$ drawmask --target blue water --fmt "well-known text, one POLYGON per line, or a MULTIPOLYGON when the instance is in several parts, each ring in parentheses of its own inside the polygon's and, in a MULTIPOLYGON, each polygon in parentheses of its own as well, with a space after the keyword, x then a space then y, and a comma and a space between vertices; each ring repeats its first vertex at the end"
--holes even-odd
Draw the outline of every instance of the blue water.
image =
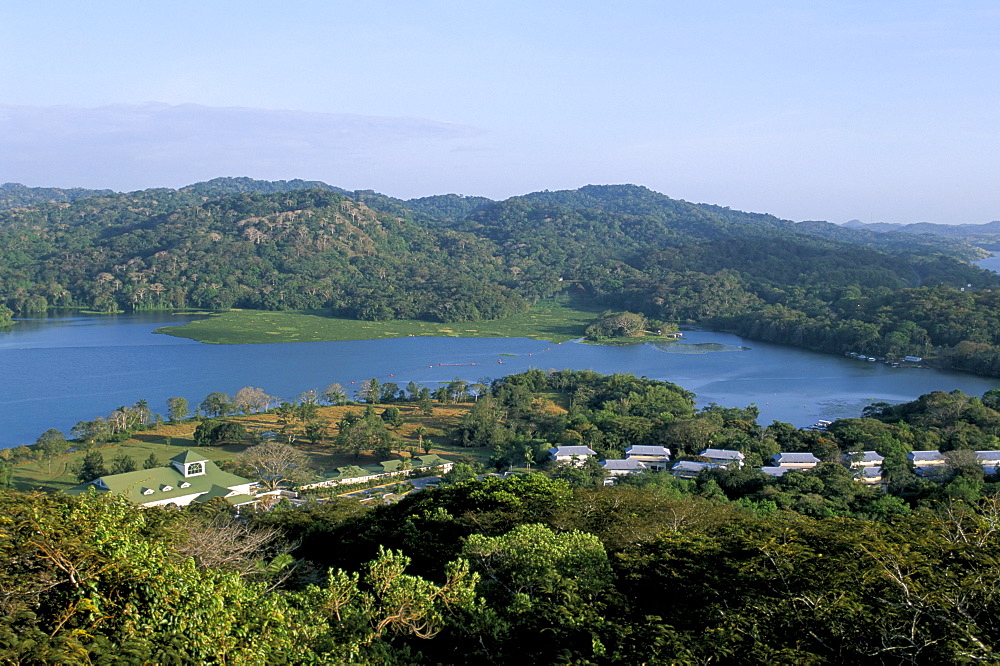
POLYGON ((368 341, 242 345, 210 345, 151 332, 166 323, 185 323, 186 318, 159 314, 115 317, 75 316, 24 321, 0 332, 0 448, 32 442, 49 427, 67 432, 79 421, 108 415, 116 408, 145 398, 153 410, 165 413, 167 397, 185 397, 194 409, 210 391, 233 393, 245 386, 259 387, 277 398, 290 400, 310 389, 320 390, 335 381, 352 391, 362 380, 373 378, 405 386, 410 380, 433 388, 456 377, 476 381, 530 369, 591 369, 602 373, 625 372, 676 383, 697 394, 700 406, 712 403, 742 407, 754 402, 761 409, 761 423, 779 420, 803 427, 818 420, 857 415, 874 400, 905 401, 931 391, 960 389, 976 396, 1000 385, 997 381, 957 373, 923 369, 898 368, 746 340, 731 334, 689 331, 684 342, 611 347, 517 339, 432 338, 418 337, 368 341))

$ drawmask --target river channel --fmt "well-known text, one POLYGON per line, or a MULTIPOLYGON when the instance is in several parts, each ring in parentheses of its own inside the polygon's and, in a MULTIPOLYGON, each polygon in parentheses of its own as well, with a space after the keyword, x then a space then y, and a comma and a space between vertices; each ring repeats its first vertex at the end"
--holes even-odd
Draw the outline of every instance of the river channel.
POLYGON ((670 381, 696 393, 699 405, 759 406, 762 425, 778 419, 803 428, 821 419, 856 416, 872 401, 905 401, 934 390, 960 390, 976 396, 1000 385, 999 381, 931 369, 899 368, 748 340, 726 333, 687 331, 684 342, 608 347, 569 342, 558 344, 526 339, 438 338, 414 337, 385 340, 238 345, 212 345, 152 332, 156 327, 187 322, 186 318, 160 313, 124 316, 71 316, 22 321, 0 332, 0 448, 30 443, 49 427, 67 432, 79 421, 107 415, 116 408, 145 398, 153 411, 165 413, 167 397, 185 397, 194 408, 213 390, 231 394, 243 386, 256 386, 281 399, 292 399, 304 392, 337 382, 351 390, 370 377, 404 386, 411 381, 433 388, 456 377, 471 381, 493 378, 530 369, 589 369, 604 373, 622 372, 670 381))

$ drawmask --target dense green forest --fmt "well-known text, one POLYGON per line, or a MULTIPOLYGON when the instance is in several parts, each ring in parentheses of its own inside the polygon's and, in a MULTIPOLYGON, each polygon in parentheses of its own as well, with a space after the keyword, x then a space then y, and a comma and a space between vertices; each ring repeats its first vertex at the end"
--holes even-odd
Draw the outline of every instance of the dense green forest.
POLYGON ((715 406, 695 411, 691 393, 672 384, 626 375, 532 371, 494 381, 453 437, 493 445, 500 466, 504 455, 534 455, 542 446, 585 441, 607 455, 627 444, 658 442, 694 459, 706 442, 743 451, 750 462, 776 451, 811 451, 825 462, 775 479, 751 468, 708 470, 694 480, 677 480, 666 473, 642 472, 608 487, 594 465, 545 465, 533 474, 475 479, 473 471, 458 465, 439 488, 409 495, 396 504, 372 506, 345 499, 279 506, 236 519, 224 502, 189 510, 137 509, 108 496, 45 495, 0 491, 0 659, 5 663, 447 664, 902 663, 994 663, 1000 635, 1000 503, 1000 484, 968 455, 977 448, 998 448, 1000 390, 978 397, 934 392, 902 406, 874 405, 859 418, 836 421, 826 433, 756 423, 756 409, 715 406), (865 448, 885 455, 886 488, 856 482, 840 456, 865 448), (917 477, 905 454, 918 449, 946 450, 949 460, 933 478, 917 477))
POLYGON ((347 191, 316 182, 222 178, 188 187, 125 193, 62 193, 8 187, 7 210, 0 212, 0 305, 20 316, 66 306, 106 312, 176 308, 306 310, 365 320, 418 319, 447 322, 503 318, 526 309, 539 299, 565 294, 615 311, 630 310, 664 322, 701 324, 758 339, 836 353, 855 352, 884 357, 932 356, 939 365, 1000 377, 1000 319, 995 317, 1000 276, 966 263, 984 252, 957 239, 926 235, 878 233, 816 222, 794 223, 771 216, 676 200, 635 185, 589 186, 573 191, 539 192, 503 201, 447 195, 403 201, 368 191, 347 191))

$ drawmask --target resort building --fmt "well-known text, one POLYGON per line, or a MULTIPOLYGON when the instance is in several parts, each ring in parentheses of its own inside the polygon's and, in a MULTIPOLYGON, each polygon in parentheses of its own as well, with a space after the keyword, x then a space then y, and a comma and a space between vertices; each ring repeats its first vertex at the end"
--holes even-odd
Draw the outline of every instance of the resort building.
POLYGON ((936 450, 932 451, 913 451, 908 454, 908 457, 915 467, 923 467, 940 465, 944 465, 947 461, 941 452, 936 450))
POLYGON ((793 468, 787 467, 766 466, 755 468, 771 477, 779 478, 789 471, 793 471, 793 468))
POLYGON ((847 466, 852 468, 869 467, 877 467, 882 465, 884 458, 875 451, 862 451, 849 453, 844 455, 844 461, 847 466))
POLYGON ((856 471, 855 479, 859 482, 867 484, 880 484, 883 480, 883 474, 881 466, 870 466, 861 468, 856 471))
POLYGON ((772 456, 775 465, 782 467, 786 467, 796 469, 809 469, 814 467, 822 461, 811 453, 805 452, 782 452, 772 456))
POLYGON ((187 506, 193 503, 203 503, 216 498, 222 498, 234 506, 248 505, 258 501, 252 492, 253 481, 219 469, 215 463, 189 449, 172 458, 168 466, 103 476, 67 490, 68 494, 80 494, 93 491, 123 496, 133 503, 144 507, 174 505, 187 506))
POLYGON ((743 453, 739 451, 733 450, 717 449, 709 448, 702 451, 699 455, 708 458, 710 462, 720 466, 729 467, 731 464, 741 468, 745 457, 743 453))
POLYGON ((648 469, 650 469, 647 464, 636 458, 628 458, 626 459, 609 459, 601 462, 601 464, 610 476, 619 476, 636 473, 648 469))
POLYGON ((582 465, 587 458, 597 453, 585 445, 575 445, 573 446, 560 446, 548 450, 551 460, 558 462, 571 462, 578 465, 582 465))
POLYGON ((707 469, 717 469, 723 466, 710 462, 703 462, 683 460, 676 463, 671 470, 671 474, 677 478, 688 479, 692 479, 698 476, 703 471, 707 469))
POLYGON ((636 445, 628 447, 625 451, 626 459, 640 461, 646 464, 647 468, 655 470, 663 470, 668 467, 671 455, 670 449, 662 446, 636 445))

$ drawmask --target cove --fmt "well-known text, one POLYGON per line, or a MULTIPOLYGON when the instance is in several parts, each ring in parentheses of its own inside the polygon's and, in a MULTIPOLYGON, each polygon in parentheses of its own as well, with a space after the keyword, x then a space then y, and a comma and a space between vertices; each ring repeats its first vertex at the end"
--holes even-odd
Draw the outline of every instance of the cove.
POLYGON ((760 408, 762 425, 778 419, 803 428, 821 419, 858 416, 871 401, 903 402, 934 390, 960 390, 975 396, 998 386, 998 381, 965 374, 927 369, 899 368, 758 342, 723 333, 687 331, 683 342, 606 347, 570 342, 559 344, 521 338, 450 338, 412 337, 382 340, 236 345, 210 345, 152 332, 168 323, 184 324, 189 318, 159 313, 123 316, 68 316, 24 320, 0 333, 0 448, 31 443, 49 427, 68 433, 77 422, 107 415, 116 408, 145 398, 154 412, 166 413, 166 398, 185 397, 194 409, 210 391, 232 393, 244 386, 255 386, 280 399, 291 400, 303 392, 338 382, 351 392, 363 380, 373 378, 405 386, 410 380, 433 388, 458 376, 471 382, 531 369, 588 369, 603 373, 628 373, 673 382, 696 393, 700 407, 711 403, 740 407, 754 403, 760 408))

